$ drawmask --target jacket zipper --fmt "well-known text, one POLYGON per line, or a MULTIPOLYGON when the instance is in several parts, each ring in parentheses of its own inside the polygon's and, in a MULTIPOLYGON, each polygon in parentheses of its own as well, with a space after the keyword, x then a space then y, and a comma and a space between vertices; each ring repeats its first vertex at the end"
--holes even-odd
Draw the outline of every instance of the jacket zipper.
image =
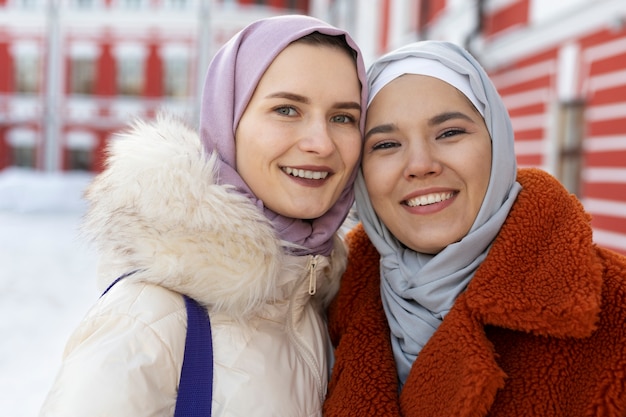
POLYGON ((315 269, 317 265, 319 255, 315 255, 309 259, 309 287, 308 291, 309 295, 315 295, 317 286, 316 283, 316 276, 315 269))
MULTIPOLYGON (((325 394, 323 388, 322 378, 318 367, 319 365, 314 355, 306 345, 296 333, 294 327, 294 316, 293 307, 294 303, 293 298, 297 296, 294 293, 290 301, 288 318, 287 323, 287 332, 289 337, 293 342, 296 349, 300 354, 312 373, 316 381, 320 401, 323 402, 325 394)), ((321 255, 309 256, 308 268, 309 276, 309 288, 308 292, 310 295, 314 295, 316 291, 316 276, 315 269, 318 263, 318 257, 321 255)))

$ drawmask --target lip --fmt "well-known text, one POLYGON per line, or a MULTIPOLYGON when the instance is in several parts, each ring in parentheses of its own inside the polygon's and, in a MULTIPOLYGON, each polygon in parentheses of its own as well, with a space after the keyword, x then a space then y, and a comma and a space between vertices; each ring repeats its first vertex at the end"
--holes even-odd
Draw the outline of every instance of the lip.
POLYGON ((400 203, 404 209, 412 213, 419 214, 430 214, 438 212, 450 206, 455 200, 458 194, 458 190, 454 189, 439 187, 430 188, 416 191, 407 195, 401 199, 400 203), (408 206, 407 201, 421 197, 436 194, 440 197, 445 194, 450 195, 449 197, 443 199, 443 200, 424 205, 408 206))

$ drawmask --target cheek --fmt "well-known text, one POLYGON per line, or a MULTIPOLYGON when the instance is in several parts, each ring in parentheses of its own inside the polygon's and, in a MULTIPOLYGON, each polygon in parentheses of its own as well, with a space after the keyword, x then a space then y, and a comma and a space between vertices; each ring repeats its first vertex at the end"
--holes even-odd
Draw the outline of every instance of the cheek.
POLYGON ((351 172, 355 169, 359 161, 361 154, 361 144, 360 135, 355 138, 354 140, 348 141, 339 148, 340 153, 347 170, 351 172))
POLYGON ((263 156, 258 147, 258 142, 255 136, 250 134, 250 132, 245 125, 240 125, 235 134, 235 168, 247 183, 250 178, 248 178, 250 170, 254 171, 253 166, 259 162, 263 156))
POLYGON ((334 152, 333 158, 341 162, 341 176, 347 179, 355 170, 357 168, 360 161, 361 153, 361 135, 359 129, 346 130, 344 126, 342 129, 335 131, 332 135, 332 140, 334 148, 334 152))
POLYGON ((389 189, 391 183, 388 177, 389 171, 385 167, 370 161, 367 161, 362 164, 364 181, 369 195, 372 202, 379 202, 386 193, 388 187, 389 189))
POLYGON ((241 167, 247 166, 246 165, 247 152, 249 148, 245 141, 240 135, 236 135, 235 144, 235 169, 239 172, 241 167))
POLYGON ((477 213, 484 201, 489 184, 490 176, 490 168, 482 171, 479 175, 480 175, 481 180, 478 185, 478 189, 480 194, 479 198, 477 201, 477 213))
POLYGON ((473 177, 476 178, 476 192, 480 194, 477 197, 479 208, 483 201, 486 194, 490 179, 491 173, 491 144, 489 141, 489 147, 485 149, 476 156, 474 160, 479 161, 488 161, 488 163, 476 165, 474 167, 473 177))
POLYGON ((491 175, 492 157, 491 140, 487 138, 485 145, 483 146, 483 150, 480 156, 480 161, 489 161, 482 166, 483 168, 482 177, 485 183, 485 191, 491 175))

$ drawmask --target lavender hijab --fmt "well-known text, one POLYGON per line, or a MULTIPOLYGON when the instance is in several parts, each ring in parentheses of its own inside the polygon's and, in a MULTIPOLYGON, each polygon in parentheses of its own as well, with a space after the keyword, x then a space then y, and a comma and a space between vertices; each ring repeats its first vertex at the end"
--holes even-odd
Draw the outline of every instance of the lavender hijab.
POLYGON ((400 382, 403 385, 418 354, 436 330, 458 297, 465 289, 488 252, 491 244, 502 226, 521 187, 516 181, 516 162, 513 145, 514 137, 509 115, 498 93, 485 72, 474 58, 463 49, 451 43, 435 41, 424 41, 407 45, 378 59, 367 72, 371 97, 396 78, 406 73, 432 76, 453 85, 473 102, 483 117, 491 138, 492 148, 491 174, 487 191, 478 214, 468 234, 460 241, 449 245, 436 255, 418 253, 406 247, 395 238, 373 211, 361 171, 356 181, 356 194, 357 210, 369 237, 381 255, 381 292, 384 309, 391 329, 392 345, 400 382))
MULTIPOLYGON (((356 66, 361 87, 361 103, 364 110, 367 96, 364 64, 360 50, 348 33, 315 18, 299 15, 287 15, 258 20, 247 26, 227 42, 216 54, 209 65, 204 84, 201 107, 200 130, 202 143, 207 153, 217 152, 219 156, 218 173, 220 183, 233 185, 240 192, 248 196, 263 212, 272 223, 281 239, 287 242, 286 247, 297 247, 290 252, 299 255, 316 254, 329 255, 333 248, 333 236, 345 219, 354 200, 353 185, 357 169, 353 173, 335 205, 321 217, 309 221, 285 217, 270 210, 252 192, 237 172, 236 165, 235 132, 239 122, 263 74, 279 53, 295 40, 314 32, 335 36, 343 35, 349 45, 357 53, 356 66)), ((360 128, 363 133, 364 116, 360 128)))

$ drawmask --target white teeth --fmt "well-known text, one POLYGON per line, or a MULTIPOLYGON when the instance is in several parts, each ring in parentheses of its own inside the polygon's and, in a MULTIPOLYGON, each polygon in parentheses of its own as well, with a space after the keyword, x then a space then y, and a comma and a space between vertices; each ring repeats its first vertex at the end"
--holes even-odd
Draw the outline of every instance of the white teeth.
POLYGON ((328 172, 318 171, 314 171, 298 169, 294 169, 289 167, 283 167, 283 171, 290 175, 297 177, 309 179, 324 179, 328 176, 328 172))
POLYGON ((428 205, 440 202, 450 198, 455 194, 452 192, 448 192, 444 193, 436 193, 420 196, 406 201, 406 204, 411 207, 422 206, 428 205))

